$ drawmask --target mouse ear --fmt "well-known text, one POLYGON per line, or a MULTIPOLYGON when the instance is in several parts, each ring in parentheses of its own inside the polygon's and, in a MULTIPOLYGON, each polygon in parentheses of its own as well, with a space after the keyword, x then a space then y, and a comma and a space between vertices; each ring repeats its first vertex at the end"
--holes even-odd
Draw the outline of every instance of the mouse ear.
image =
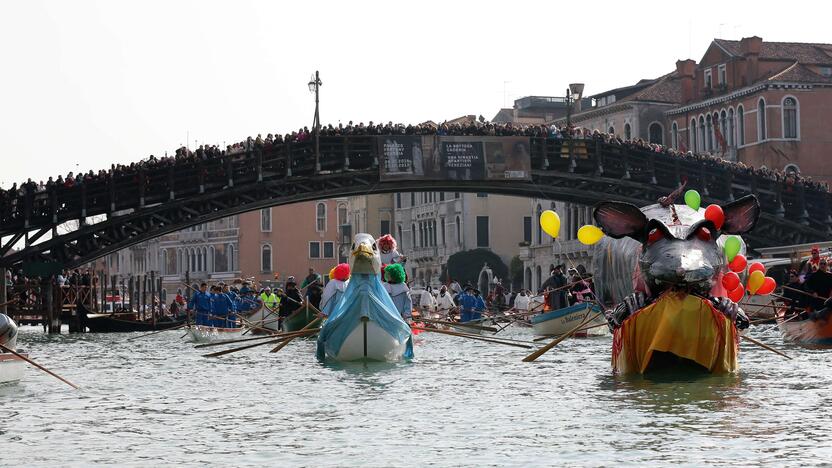
POLYGON ((753 195, 748 195, 737 200, 722 207, 725 216, 725 220, 721 229, 722 233, 733 234, 743 234, 753 229, 760 215, 760 206, 757 197, 753 195))
POLYGON ((618 239, 626 236, 634 239, 640 242, 644 242, 646 238, 646 228, 648 223, 648 219, 638 207, 629 203, 617 202, 601 202, 594 207, 594 218, 606 235, 618 239))

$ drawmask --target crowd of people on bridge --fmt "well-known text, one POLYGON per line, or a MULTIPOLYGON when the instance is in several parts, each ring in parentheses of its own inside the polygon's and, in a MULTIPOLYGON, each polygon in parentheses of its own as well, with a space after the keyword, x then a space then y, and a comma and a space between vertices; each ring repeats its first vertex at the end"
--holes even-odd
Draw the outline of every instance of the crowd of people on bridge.
MULTIPOLYGON (((711 167, 728 168, 738 174, 761 177, 791 186, 802 184, 806 189, 828 192, 828 185, 803 176, 798 172, 786 172, 769 168, 753 168, 741 162, 729 161, 717 155, 678 150, 640 139, 624 140, 621 136, 578 127, 562 127, 551 124, 526 125, 472 120, 464 123, 440 123, 428 122, 414 125, 388 122, 384 123, 364 122, 322 126, 320 135, 324 137, 338 136, 409 135, 492 136, 518 136, 541 137, 556 139, 598 139, 606 143, 652 151, 671 157, 679 157, 703 163, 711 167)), ((207 161, 230 155, 244 158, 254 150, 268 148, 286 143, 302 143, 310 141, 314 136, 307 126, 284 135, 278 133, 249 137, 242 141, 228 145, 223 149, 216 145, 200 145, 194 150, 184 147, 176 149, 172 154, 159 157, 152 155, 143 160, 126 164, 114 164, 108 169, 60 175, 36 182, 31 178, 19 185, 15 183, 7 189, 0 187, 0 219, 14 219, 23 215, 23 197, 28 193, 38 194, 56 186, 67 188, 108 180, 113 177, 134 175, 143 169, 151 169, 191 163, 198 160, 207 161)))

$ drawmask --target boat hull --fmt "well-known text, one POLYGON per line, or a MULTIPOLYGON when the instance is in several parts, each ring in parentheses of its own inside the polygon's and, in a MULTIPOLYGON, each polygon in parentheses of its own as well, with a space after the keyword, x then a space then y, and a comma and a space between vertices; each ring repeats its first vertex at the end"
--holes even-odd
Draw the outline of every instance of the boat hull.
POLYGON ((258 335, 261 334, 271 334, 279 332, 279 322, 277 312, 272 312, 262 306, 261 308, 245 318, 244 323, 246 328, 250 330, 252 334, 258 335))
POLYGON ((318 317, 316 312, 313 307, 302 307, 283 320, 283 332, 289 332, 298 331, 302 329, 318 317))
POLYGON ((326 352, 329 358, 344 362, 367 361, 377 361, 382 362, 399 360, 405 351, 406 343, 398 340, 372 320, 367 320, 359 323, 345 339, 337 353, 326 352))
POLYGON ((233 339, 241 336, 243 330, 240 328, 224 328, 201 325, 193 325, 188 330, 188 334, 191 340, 191 341, 199 343, 211 342, 229 339, 233 339))
POLYGON ((531 318, 534 331, 536 335, 551 336, 562 335, 570 331, 587 318, 587 313, 596 316, 583 326, 584 330, 576 332, 573 336, 578 337, 610 335, 605 317, 598 306, 586 303, 583 303, 561 309, 536 315, 531 318))
POLYGON ((129 320, 125 320, 107 316, 95 316, 92 318, 87 318, 86 325, 91 333, 108 333, 131 332, 149 332, 173 328, 183 324, 185 320, 152 323, 129 320))
POLYGON ((803 346, 818 347, 832 347, 832 316, 828 315, 824 318, 816 319, 818 320, 808 319, 797 321, 794 320, 786 321, 784 317, 786 310, 782 309, 777 312, 777 323, 784 339, 803 346))
MULTIPOLYGON (((5 384, 10 384, 15 383, 22 379, 25 367, 25 361, 10 353, 0 353, 0 385, 5 384)), ((20 353, 24 356, 29 357, 24 353, 20 353)))
POLYGON ((486 319, 474 320, 453 325, 449 325, 448 328, 454 331, 462 333, 483 335, 489 333, 489 331, 478 327, 494 327, 494 321, 487 317, 486 319), (472 326, 465 326, 470 325, 472 326))
POLYGON ((709 301, 691 295, 670 292, 663 295, 655 302, 643 308, 625 320, 621 327, 615 330, 613 341, 612 364, 614 371, 621 374, 641 374, 662 368, 673 370, 697 369, 714 374, 734 373, 738 368, 738 333, 732 321, 712 306, 709 301))

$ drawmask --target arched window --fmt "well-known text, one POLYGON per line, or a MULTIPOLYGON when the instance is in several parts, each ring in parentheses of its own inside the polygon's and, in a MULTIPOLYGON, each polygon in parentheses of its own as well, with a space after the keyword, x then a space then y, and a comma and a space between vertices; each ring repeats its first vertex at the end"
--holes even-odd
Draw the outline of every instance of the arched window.
POLYGON ((727 124, 727 133, 726 138, 729 146, 735 146, 735 138, 734 131, 735 127, 734 122, 734 111, 733 107, 728 109, 727 124))
POLYGON ((788 96, 784 99, 782 104, 783 114, 783 137, 789 139, 797 139, 799 134, 798 129, 798 103, 796 98, 788 96))
POLYGON ((168 272, 168 259, 167 250, 165 249, 166 250, 162 250, 162 258, 161 273, 164 275, 170 274, 168 272))
POLYGON ((535 285, 534 289, 539 289, 543 283, 542 272, 541 266, 537 265, 535 269, 536 275, 535 273, 536 279, 535 285))
POLYGON ((195 254, 196 252, 196 262, 197 262, 195 271, 203 271, 203 263, 202 250, 199 248, 197 248, 195 254))
POLYGON ((177 269, 175 273, 180 274, 178 273, 182 273, 182 266, 184 265, 185 269, 187 269, 187 265, 184 264, 183 263, 183 254, 181 249, 177 249, 176 258, 177 256, 177 269))
POLYGON ((800 171, 799 166, 793 163, 789 163, 791 164, 787 164, 784 168, 784 172, 787 174, 800 174, 800 171))
POLYGON ((690 126, 688 130, 689 136, 689 151, 697 151, 696 144, 697 125, 695 119, 691 119, 690 126))
POLYGON ((767 139, 767 125, 766 106, 764 98, 760 98, 758 102, 757 114, 758 134, 758 141, 763 141, 767 139))
POLYGON ((631 138, 631 128, 629 123, 625 123, 624 128, 624 139, 626 140, 630 140, 631 138))
POLYGON ((608 129, 608 133, 611 135, 615 135, 615 130, 613 126, 610 126, 608 129))
POLYGON ((341 226, 347 223, 347 209, 345 204, 339 204, 338 209, 338 226, 341 226))
POLYGON ((459 216, 456 216, 455 221, 456 235, 457 241, 457 245, 460 246, 462 245, 462 236, 460 218, 459 216))
POLYGON ((542 208, 539 203, 536 208, 536 217, 534 221, 537 226, 537 243, 542 245, 542 227, 540 223, 540 218, 542 214, 542 208))
POLYGON ((727 119, 727 112, 723 109, 720 113, 719 127, 720 133, 722 136, 722 140, 724 143, 724 145, 730 145, 729 141, 727 119))
POLYGON ((271 232, 272 228, 271 215, 271 208, 265 208, 261 210, 261 232, 271 232))
POLYGON ((524 289, 532 290, 532 273, 531 268, 527 267, 526 267, 524 271, 524 281, 523 285, 524 289))
POLYGON ((649 142, 655 144, 663 144, 663 129, 660 123, 654 122, 649 125, 648 130, 648 134, 649 142))
POLYGON ((704 117, 700 115, 699 120, 699 125, 697 137, 697 152, 702 152, 707 151, 705 142, 706 138, 706 130, 704 117))
POLYGON ((706 118, 706 134, 705 147, 705 151, 710 152, 714 151, 713 136, 713 126, 712 119, 709 113, 706 118))
POLYGON ((208 261, 207 263, 209 272, 214 272, 215 270, 215 249, 212 245, 208 250, 208 261))
POLYGON ((270 244, 266 244, 261 247, 261 271, 266 272, 272 272, 272 250, 270 244))
POLYGON ((419 242, 417 234, 418 230, 417 232, 416 224, 412 224, 411 226, 412 240, 412 246, 415 248, 419 246, 418 242, 419 242))
POLYGON ((326 221, 326 214, 327 208, 325 203, 319 202, 316 206, 316 231, 320 232, 324 232, 327 230, 326 221))
POLYGON ((741 104, 737 109, 737 142, 738 146, 743 146, 745 143, 745 136, 744 131, 745 133, 744 120, 744 109, 741 104))
POLYGON ((678 136, 678 126, 675 120, 672 124, 671 131, 671 145, 674 149, 678 149, 679 145, 677 144, 679 143, 678 136))
POLYGON ((233 244, 227 244, 227 257, 228 255, 227 263, 228 267, 227 271, 235 271, 235 249, 233 244))

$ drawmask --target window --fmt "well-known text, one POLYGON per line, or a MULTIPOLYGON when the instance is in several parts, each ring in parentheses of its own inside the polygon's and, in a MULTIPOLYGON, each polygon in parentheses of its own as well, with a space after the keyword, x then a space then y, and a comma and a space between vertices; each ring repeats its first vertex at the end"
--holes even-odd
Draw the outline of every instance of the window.
POLYGON ((532 226, 531 222, 532 218, 529 216, 523 218, 523 224, 524 242, 531 243, 532 239, 532 226))
POLYGON ((608 133, 611 135, 615 135, 615 130, 613 126, 610 126, 608 129, 608 133))
POLYGON ((321 258, 321 243, 317 241, 311 241, 313 242, 309 242, 309 257, 314 259, 317 258, 321 258))
POLYGON ((697 152, 702 152, 706 151, 706 146, 705 142, 706 134, 706 130, 704 117, 700 115, 699 120, 699 125, 698 129, 699 131, 697 135, 697 152))
POLYGON ((477 230, 477 247, 489 247, 489 216, 476 216, 477 230))
POLYGON ((690 120, 690 126, 688 130, 689 136, 689 151, 697 151, 696 144, 696 137, 697 127, 695 118, 690 120))
POLYGON ((727 84, 727 79, 726 66, 727 65, 723 64, 718 66, 718 85, 723 86, 727 84))
POLYGON ((403 238, 402 237, 403 230, 401 224, 400 224, 398 225, 397 226, 397 231, 398 237, 396 238, 400 240, 400 242, 403 238))
POLYGON ((744 125, 744 108, 740 105, 737 110, 737 141, 739 147, 745 144, 744 125))
POLYGON ((672 124, 671 131, 671 144, 672 148, 677 149, 678 149, 679 145, 677 144, 679 143, 678 136, 678 126, 675 120, 672 124))
POLYGON ((784 138, 790 139, 794 139, 798 138, 798 123, 797 100, 792 97, 786 97, 783 101, 782 107, 783 111, 783 120, 784 138))
POLYGON ((272 272, 272 253, 271 246, 267 244, 261 247, 261 271, 268 272, 272 272))
POLYGON ((650 143, 659 144, 663 144, 663 128, 658 122, 654 122, 649 125, 648 130, 648 137, 650 143))
POLYGON ((416 205, 415 191, 410 193, 411 197, 411 202, 410 200, 411 207, 416 205))
POLYGON ((712 88, 712 70, 709 68, 704 71, 704 87, 707 91, 708 90, 712 88))
POLYGON ((455 192, 454 197, 454 199, 459 199, 460 197, 460 192, 455 192))
POLYGON ((383 235, 390 234, 390 228, 391 224, 389 220, 381 220, 380 223, 380 235, 383 235))
POLYGON ((346 205, 342 204, 339 204, 338 209, 338 227, 347 223, 347 210, 346 205))
POLYGON ((456 216, 455 222, 457 245, 460 246, 462 245, 462 237, 460 220, 459 216, 456 216))
POLYGON ((763 141, 767 139, 767 132, 766 105, 764 99, 760 98, 758 102, 757 113, 758 135, 758 141, 763 141))
POLYGON ((261 232, 271 232, 272 228, 271 215, 271 208, 261 209, 261 232))
POLYGON ((324 242, 324 258, 334 258, 334 243, 330 241, 326 241, 328 242, 324 242))
POLYGON ((439 195, 439 201, 441 202, 445 201, 445 192, 440 192, 439 195))
POLYGON ((412 245, 414 248, 418 247, 418 242, 416 225, 412 223, 411 227, 412 239, 412 245))
POLYGON ((441 236, 441 242, 443 246, 446 245, 446 230, 445 219, 444 217, 440 218, 441 236))
POLYGON ((322 232, 326 231, 326 214, 327 208, 325 203, 321 202, 316 205, 316 229, 318 232, 322 232))
POLYGON ((538 220, 537 224, 536 222, 537 228, 537 234, 536 238, 538 244, 542 244, 542 236, 543 234, 542 227, 539 221, 542 214, 542 207, 539 203, 536 208, 536 215, 535 219, 538 220))
POLYGON ((727 127, 726 138, 728 146, 732 146, 735 144, 734 127, 734 112, 733 108, 729 108, 727 116, 727 127))
POLYGON ((629 123, 625 123, 624 128, 624 139, 626 140, 630 140, 631 138, 631 128, 629 123))
POLYGON ((819 71, 821 75, 825 77, 829 77, 832 76, 832 67, 819 67, 819 71))
POLYGON ((401 199, 401 193, 397 193, 396 196, 396 208, 399 209, 400 209, 402 204, 401 199))
POLYGON ((236 271, 235 264, 235 249, 233 244, 229 244, 227 247, 227 257, 228 271, 236 271))
POLYGON ((488 194, 487 193, 479 192, 476 195, 477 198, 487 198, 488 194))
POLYGON ((706 118, 706 130, 705 151, 709 152, 714 150, 713 137, 713 125, 710 113, 706 118))

